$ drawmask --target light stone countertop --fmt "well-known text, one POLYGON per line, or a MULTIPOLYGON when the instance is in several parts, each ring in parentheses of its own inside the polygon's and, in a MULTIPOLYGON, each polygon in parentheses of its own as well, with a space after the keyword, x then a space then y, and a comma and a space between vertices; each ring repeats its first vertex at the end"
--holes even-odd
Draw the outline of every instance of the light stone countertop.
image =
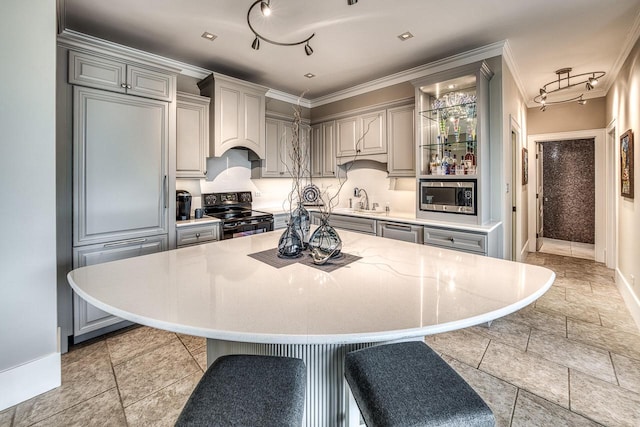
POLYGON ((276 247, 281 233, 273 232, 193 246, 107 263, 78 268, 68 274, 68 282, 82 298, 101 309, 133 322, 176 332, 230 341, 281 344, 337 344, 387 341, 421 336, 448 331, 486 322, 507 315, 533 302, 548 290, 555 278, 554 272, 542 267, 344 231, 340 231, 344 251, 363 258, 330 273, 297 263, 277 269, 246 255, 276 247))

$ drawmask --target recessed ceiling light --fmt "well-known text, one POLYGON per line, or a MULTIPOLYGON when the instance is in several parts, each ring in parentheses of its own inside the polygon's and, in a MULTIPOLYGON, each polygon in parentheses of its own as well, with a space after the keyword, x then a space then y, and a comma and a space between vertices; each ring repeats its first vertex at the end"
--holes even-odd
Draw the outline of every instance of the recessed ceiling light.
POLYGON ((399 35, 398 34, 398 38, 403 41, 407 40, 413 37, 413 36, 409 31, 403 33, 399 35))
POLYGON ((211 41, 215 40, 217 37, 217 36, 211 33, 205 31, 201 36, 201 37, 211 41))
POLYGON ((315 77, 315 74, 309 73, 305 74, 304 76, 310 79, 315 77))
POLYGON ((450 84, 449 86, 448 84, 448 89, 454 89, 455 87, 455 85, 454 84, 450 84))

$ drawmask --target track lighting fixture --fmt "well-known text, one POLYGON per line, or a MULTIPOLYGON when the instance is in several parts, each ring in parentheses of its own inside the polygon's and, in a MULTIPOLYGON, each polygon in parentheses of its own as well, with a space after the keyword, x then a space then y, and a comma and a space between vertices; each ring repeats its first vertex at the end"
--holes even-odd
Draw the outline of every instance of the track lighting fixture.
POLYGON ((347 0, 348 5, 353 5, 357 3, 359 1, 357 0, 347 0))
POLYGON ((563 68, 556 71, 557 79, 546 84, 539 90, 539 94, 532 101, 542 105, 540 110, 545 112, 547 105, 552 105, 576 101, 581 105, 585 105, 587 101, 583 98, 584 94, 580 94, 576 96, 563 97, 557 95, 559 92, 584 84, 587 91, 592 90, 598 84, 598 80, 604 76, 605 72, 600 71, 594 72, 589 72, 575 75, 571 75, 572 68, 563 68))
MULTIPOLYGON (((258 33, 252 25, 251 22, 251 13, 254 7, 260 4, 260 9, 263 16, 268 17, 271 13, 270 0, 256 0, 250 7, 247 13, 247 22, 250 29, 254 34, 255 38, 250 46, 255 50, 259 50, 260 46, 260 39, 274 45, 283 46, 294 46, 304 44, 304 50, 307 56, 311 56, 314 52, 309 43, 309 41, 315 36, 315 32, 305 39, 298 42, 288 43, 278 42, 267 38, 258 33)), ((358 0, 348 0, 356 2, 358 0)))

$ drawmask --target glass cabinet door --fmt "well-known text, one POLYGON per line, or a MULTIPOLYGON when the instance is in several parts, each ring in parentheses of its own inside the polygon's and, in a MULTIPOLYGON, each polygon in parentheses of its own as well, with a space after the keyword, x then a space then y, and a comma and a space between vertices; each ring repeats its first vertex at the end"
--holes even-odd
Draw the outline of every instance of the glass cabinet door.
POLYGON ((475 81, 475 76, 469 76, 419 88, 420 99, 419 122, 420 140, 418 144, 420 163, 420 175, 436 175, 440 176, 455 175, 477 175, 477 147, 478 143, 477 100, 475 81))

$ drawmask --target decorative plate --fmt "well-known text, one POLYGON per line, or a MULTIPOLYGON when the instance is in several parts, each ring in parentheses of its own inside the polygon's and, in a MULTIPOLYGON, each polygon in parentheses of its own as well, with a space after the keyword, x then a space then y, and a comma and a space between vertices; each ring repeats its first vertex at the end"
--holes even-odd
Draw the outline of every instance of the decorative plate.
POLYGON ((318 204, 320 200, 320 191, 317 186, 313 184, 309 184, 303 188, 302 196, 303 198, 303 203, 308 204, 318 204))

